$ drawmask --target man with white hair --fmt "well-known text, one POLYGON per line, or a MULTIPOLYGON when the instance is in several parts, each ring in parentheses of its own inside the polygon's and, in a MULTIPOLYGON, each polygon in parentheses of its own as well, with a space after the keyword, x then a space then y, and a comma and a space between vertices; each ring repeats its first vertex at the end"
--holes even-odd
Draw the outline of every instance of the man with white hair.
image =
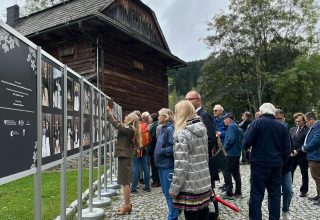
POLYGON ((265 189, 267 189, 269 202, 269 220, 280 219, 281 186, 282 171, 282 167, 290 156, 290 140, 287 128, 276 120, 275 115, 276 110, 273 104, 269 103, 265 103, 260 106, 261 117, 253 121, 244 136, 243 145, 245 149, 251 148, 251 158, 250 156, 251 173, 250 180, 251 184, 249 206, 249 220, 257 220, 262 219, 261 206, 264 196, 265 189))

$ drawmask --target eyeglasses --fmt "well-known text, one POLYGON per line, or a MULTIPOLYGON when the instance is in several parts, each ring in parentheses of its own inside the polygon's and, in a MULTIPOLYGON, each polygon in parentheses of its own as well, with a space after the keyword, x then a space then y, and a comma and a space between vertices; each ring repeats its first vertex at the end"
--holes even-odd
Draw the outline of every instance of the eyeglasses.
POLYGON ((214 110, 212 111, 217 112, 219 110, 214 110))
POLYGON ((193 97, 195 98, 186 98, 184 99, 190 101, 194 100, 199 99, 198 97, 193 97))
POLYGON ((301 121, 294 121, 297 123, 303 122, 301 121))

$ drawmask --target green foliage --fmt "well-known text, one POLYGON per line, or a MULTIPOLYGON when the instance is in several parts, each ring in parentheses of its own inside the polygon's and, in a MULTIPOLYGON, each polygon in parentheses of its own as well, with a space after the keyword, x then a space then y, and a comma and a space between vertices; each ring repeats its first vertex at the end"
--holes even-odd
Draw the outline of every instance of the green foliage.
POLYGON ((177 69, 177 70, 173 69, 168 72, 168 78, 169 100, 169 108, 174 109, 175 104, 180 100, 184 98, 187 92, 196 87, 198 79, 202 74, 202 69, 203 65, 205 62, 204 60, 201 60, 197 61, 189 62, 186 67, 177 69))
POLYGON ((310 56, 302 56, 296 59, 295 64, 292 68, 288 69, 280 74, 274 78, 274 92, 273 101, 278 104, 281 108, 290 114, 290 115, 296 112, 306 112, 312 110, 319 111, 320 107, 320 101, 318 95, 320 92, 320 54, 314 54, 310 56))
MULTIPOLYGON (((33 219, 34 207, 34 185, 33 176, 29 176, 0 186, 0 196, 1 194, 0 207, 1 219, 13 220, 18 219, 33 219)), ((42 219, 48 220, 53 219, 60 214, 60 172, 45 172, 42 176, 42 219)), ((77 170, 67 171, 67 206, 73 201, 77 199, 77 187, 78 177, 77 170)), ((83 172, 83 191, 87 189, 89 185, 88 182, 89 178, 87 168, 83 172)), ((96 168, 94 174, 94 179, 97 178, 96 168)))
MULTIPOLYGON (((208 30, 213 33, 206 38, 206 42, 214 51, 206 62, 198 85, 198 89, 202 95, 208 108, 212 108, 214 104, 219 103, 223 105, 227 111, 235 112, 247 110, 254 112, 264 102, 276 101, 279 106, 291 112, 294 104, 288 104, 294 100, 293 94, 287 95, 283 93, 284 85, 277 83, 281 79, 299 80, 301 76, 290 76, 296 64, 294 60, 301 55, 312 53, 318 44, 318 35, 315 30, 315 26, 319 18, 319 7, 314 0, 276 0, 272 1, 266 0, 230 0, 229 11, 217 15, 208 24, 208 30)), ((292 90, 299 90, 290 88, 292 90)))
POLYGON ((24 14, 28 15, 29 14, 39 11, 40 11, 49 7, 51 7, 54 5, 64 2, 66 0, 25 0, 24 5, 23 3, 23 8, 24 14))

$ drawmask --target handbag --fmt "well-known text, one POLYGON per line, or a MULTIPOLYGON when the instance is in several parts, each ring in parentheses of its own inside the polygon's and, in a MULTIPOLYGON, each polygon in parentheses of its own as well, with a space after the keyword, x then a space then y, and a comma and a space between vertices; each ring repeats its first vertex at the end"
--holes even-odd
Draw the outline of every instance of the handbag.
POLYGON ((218 143, 218 149, 209 160, 209 165, 210 175, 212 176, 216 176, 220 172, 223 170, 225 170, 227 165, 226 153, 221 142, 220 138, 219 137, 217 141, 218 143))

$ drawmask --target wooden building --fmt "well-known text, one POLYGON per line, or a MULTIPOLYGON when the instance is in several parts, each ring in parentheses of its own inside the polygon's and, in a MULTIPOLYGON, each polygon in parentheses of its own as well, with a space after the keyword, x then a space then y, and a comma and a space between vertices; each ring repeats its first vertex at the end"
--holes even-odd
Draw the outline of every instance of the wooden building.
POLYGON ((96 85, 116 102, 122 106, 125 114, 133 110, 156 112, 161 108, 168 106, 168 100, 167 69, 182 67, 186 63, 171 53, 153 11, 139 0, 71 0, 19 19, 19 7, 15 5, 7 9, 7 23, 62 62, 83 76, 96 85))

